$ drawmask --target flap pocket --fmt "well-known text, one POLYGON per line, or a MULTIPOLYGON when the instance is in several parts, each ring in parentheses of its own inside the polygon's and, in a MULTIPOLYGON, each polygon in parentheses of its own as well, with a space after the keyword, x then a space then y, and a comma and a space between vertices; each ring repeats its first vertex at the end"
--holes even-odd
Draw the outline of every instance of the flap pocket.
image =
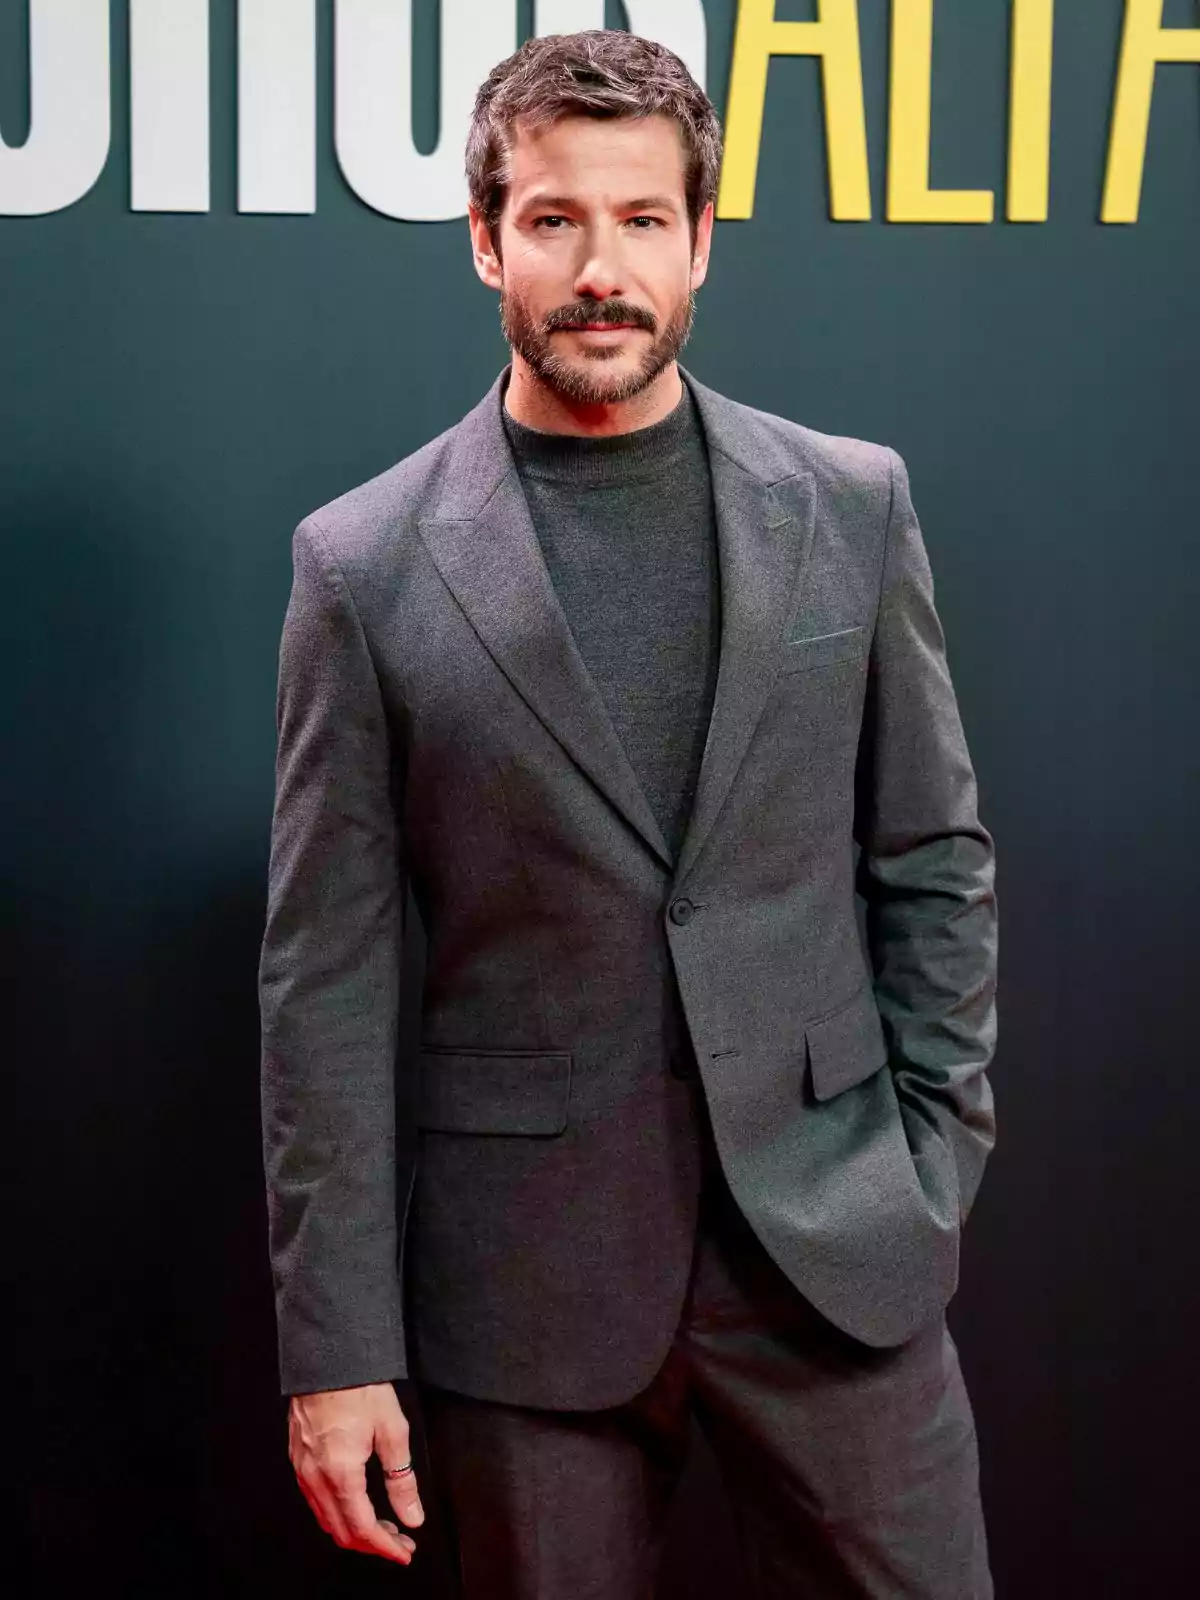
POLYGON ((887 1047, 871 984, 867 981, 848 1002, 838 1010, 807 1025, 806 1038, 813 1092, 818 1100, 825 1101, 872 1076, 888 1059, 887 1047))
POLYGON ((812 637, 790 639, 785 646, 783 656, 783 669, 786 673, 858 658, 864 654, 868 637, 868 630, 862 625, 812 637))
POLYGON ((553 1135, 562 1133, 567 1125, 572 1063, 571 1052, 501 1051, 422 1047, 419 1052, 418 1126, 425 1130, 482 1134, 553 1135))

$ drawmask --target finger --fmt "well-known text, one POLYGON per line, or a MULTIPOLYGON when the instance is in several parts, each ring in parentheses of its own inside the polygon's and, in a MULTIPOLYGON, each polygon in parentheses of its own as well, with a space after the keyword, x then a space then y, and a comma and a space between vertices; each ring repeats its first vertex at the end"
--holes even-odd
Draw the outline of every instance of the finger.
POLYGON ((385 1479, 386 1492, 392 1509, 402 1522, 411 1527, 418 1527, 424 1522, 424 1513, 414 1473, 407 1473, 402 1477, 394 1479, 385 1479))
POLYGON ((361 1471, 354 1475, 348 1474, 337 1481, 338 1507, 348 1529, 354 1547, 366 1552, 407 1563, 415 1550, 414 1541, 377 1518, 366 1490, 365 1475, 361 1471))
POLYGON ((386 1519, 378 1519, 379 1526, 398 1538, 401 1544, 408 1552, 411 1560, 411 1555, 415 1554, 416 1546, 415 1542, 400 1530, 396 1524, 386 1519))
POLYGON ((388 1477, 388 1469, 406 1463, 411 1465, 409 1431, 406 1426, 379 1432, 376 1438, 376 1452, 384 1469, 384 1483, 390 1505, 402 1522, 413 1527, 420 1526, 424 1520, 424 1513, 420 1498, 415 1472, 410 1470, 397 1477, 388 1477))

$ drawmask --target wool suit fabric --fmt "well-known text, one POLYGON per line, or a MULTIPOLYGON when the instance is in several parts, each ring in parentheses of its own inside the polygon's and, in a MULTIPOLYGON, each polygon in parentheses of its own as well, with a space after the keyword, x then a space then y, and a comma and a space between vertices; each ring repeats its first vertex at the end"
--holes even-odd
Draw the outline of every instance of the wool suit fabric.
POLYGON ((307 517, 293 535, 294 577, 280 650, 276 792, 261 980, 264 1145, 283 1390, 291 1394, 411 1376, 465 1396, 516 1406, 596 1412, 645 1391, 671 1347, 693 1264, 706 1118, 725 1182, 765 1254, 823 1318, 861 1345, 883 1351, 929 1333, 956 1289, 961 1235, 992 1146, 997 935, 993 843, 984 827, 904 463, 888 448, 825 435, 719 395, 681 368, 702 420, 712 473, 721 583, 720 669, 696 795, 678 857, 672 857, 554 597, 500 415, 508 368, 465 419, 395 466, 307 517), (410 885, 428 943, 418 1058, 397 1075, 400 963, 410 885), (406 1190, 396 1182, 395 1124, 415 1120, 418 1161, 406 1190))
MULTIPOLYGON (((734 1523, 734 1546, 703 1592, 774 1600, 993 1600, 975 1426, 956 1347, 942 1317, 899 1346, 871 1349, 834 1326, 795 1289, 764 1249, 729 1192, 717 1161, 706 1167, 691 1277, 671 1346, 649 1385, 627 1402, 598 1411, 556 1411, 486 1402, 427 1385, 418 1386, 425 1441, 417 1463, 432 1534, 444 1537, 460 1600, 646 1600, 656 1593, 674 1495, 690 1454, 694 1424, 711 1446, 734 1523)), ((692 1517, 686 1537, 702 1549, 714 1542, 712 1525, 692 1517)))

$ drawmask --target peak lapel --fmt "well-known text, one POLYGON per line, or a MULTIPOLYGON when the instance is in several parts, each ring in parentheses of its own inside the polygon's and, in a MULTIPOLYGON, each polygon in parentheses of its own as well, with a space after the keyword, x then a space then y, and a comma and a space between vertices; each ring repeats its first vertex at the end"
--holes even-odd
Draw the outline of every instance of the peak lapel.
POLYGON ((445 491, 435 515, 421 519, 421 535, 442 576, 485 648, 540 721, 667 867, 673 865, 670 851, 580 652, 554 592, 499 414, 507 368, 481 403, 459 425, 445 491))
POLYGON ((674 884, 680 884, 698 857, 724 803, 782 664, 785 629, 794 611, 813 539, 815 511, 812 476, 786 457, 773 438, 760 432, 749 413, 685 374, 700 409, 709 448, 718 539, 722 610, 719 666, 712 713, 693 807, 675 869, 674 884))

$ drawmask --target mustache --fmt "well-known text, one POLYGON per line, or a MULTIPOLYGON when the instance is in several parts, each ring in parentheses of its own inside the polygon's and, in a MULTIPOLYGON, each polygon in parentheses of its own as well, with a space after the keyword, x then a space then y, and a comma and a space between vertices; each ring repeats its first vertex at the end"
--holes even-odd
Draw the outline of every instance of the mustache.
POLYGON ((560 331, 565 329, 581 327, 591 323, 600 324, 629 324, 653 333, 658 324, 652 313, 630 303, 616 300, 597 301, 585 300, 574 305, 562 307, 548 314, 543 323, 546 332, 560 331))

